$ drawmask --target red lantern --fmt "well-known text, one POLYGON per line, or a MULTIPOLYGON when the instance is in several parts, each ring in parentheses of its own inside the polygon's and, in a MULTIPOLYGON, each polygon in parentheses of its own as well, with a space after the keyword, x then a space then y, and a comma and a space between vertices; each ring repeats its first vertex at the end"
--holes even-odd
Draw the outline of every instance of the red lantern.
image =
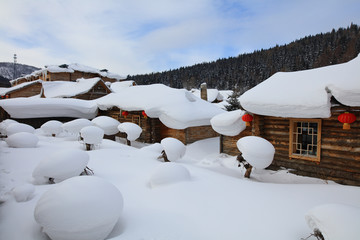
POLYGON ((354 114, 347 112, 344 113, 338 116, 338 120, 342 123, 343 123, 343 129, 347 130, 350 129, 350 124, 354 122, 356 120, 356 116, 354 114))
POLYGON ((129 113, 127 111, 123 111, 122 114, 122 115, 125 119, 127 117, 129 113))
POLYGON ((142 111, 142 114, 144 118, 147 118, 147 113, 146 115, 145 111, 142 111))
POLYGON ((253 116, 249 114, 244 114, 242 117, 242 119, 245 123, 246 121, 246 126, 250 126, 252 124, 250 123, 253 119, 253 116))

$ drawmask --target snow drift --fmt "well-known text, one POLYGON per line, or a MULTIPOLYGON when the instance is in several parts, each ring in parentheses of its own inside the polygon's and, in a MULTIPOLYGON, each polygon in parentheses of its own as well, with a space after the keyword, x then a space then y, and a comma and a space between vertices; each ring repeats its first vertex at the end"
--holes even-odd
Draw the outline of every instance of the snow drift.
POLYGON ((355 240, 359 239, 360 235, 360 208, 348 205, 340 204, 325 204, 313 208, 305 215, 305 219, 309 227, 314 231, 318 229, 326 240, 337 240, 342 239, 351 240, 355 240))
POLYGON ((5 140, 8 145, 9 146, 15 148, 34 148, 37 146, 39 139, 35 134, 27 132, 20 132, 11 135, 7 138, 5 140))
POLYGON ((35 221, 43 227, 43 231, 53 240, 102 240, 106 238, 112 230, 120 217, 123 207, 123 197, 119 190, 112 184, 98 177, 90 176, 81 176, 68 179, 54 186, 43 194, 37 203, 34 212, 35 221))
POLYGON ((191 179, 190 173, 188 169, 180 164, 171 162, 167 162, 167 163, 160 164, 154 171, 151 176, 150 181, 150 187, 154 187, 166 184, 170 184, 183 181, 187 181, 191 179))
POLYGON ((89 161, 89 155, 85 152, 81 150, 75 149, 65 150, 58 151, 46 157, 41 161, 39 163, 34 170, 32 175, 34 179, 36 184, 43 184, 49 182, 50 177, 56 183, 67 179, 72 177, 79 176, 83 172, 87 165, 89 161))

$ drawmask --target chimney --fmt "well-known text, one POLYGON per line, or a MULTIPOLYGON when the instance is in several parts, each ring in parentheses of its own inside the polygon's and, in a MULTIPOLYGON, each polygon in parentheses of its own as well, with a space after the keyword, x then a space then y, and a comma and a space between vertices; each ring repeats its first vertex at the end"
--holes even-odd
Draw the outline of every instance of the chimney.
POLYGON ((202 83, 200 87, 200 93, 201 99, 205 100, 206 101, 208 100, 207 95, 207 85, 206 83, 202 83))

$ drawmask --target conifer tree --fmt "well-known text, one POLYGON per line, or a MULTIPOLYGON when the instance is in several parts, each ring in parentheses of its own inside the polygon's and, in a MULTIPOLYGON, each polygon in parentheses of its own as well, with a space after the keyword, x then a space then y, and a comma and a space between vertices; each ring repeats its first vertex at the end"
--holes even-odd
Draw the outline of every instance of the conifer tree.
POLYGON ((240 97, 240 90, 238 86, 236 84, 233 90, 233 93, 230 95, 226 101, 227 101, 228 105, 225 105, 225 109, 228 111, 239 110, 237 109, 242 109, 238 98, 240 97))

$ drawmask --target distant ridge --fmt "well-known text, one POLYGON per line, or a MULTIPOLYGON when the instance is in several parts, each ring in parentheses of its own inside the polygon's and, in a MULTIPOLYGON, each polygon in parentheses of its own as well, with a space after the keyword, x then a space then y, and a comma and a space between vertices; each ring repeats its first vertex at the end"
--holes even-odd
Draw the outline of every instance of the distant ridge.
MULTIPOLYGON (((13 79, 14 79, 14 63, 4 62, 0 62, 0 87, 9 87, 10 85, 9 81, 13 79)), ((17 62, 16 67, 16 74, 15 78, 29 74, 37 70, 39 70, 39 68, 33 66, 22 64, 18 64, 17 62)))
POLYGON ((351 24, 351 26, 332 31, 325 34, 321 33, 314 36, 309 36, 281 46, 276 46, 267 50, 258 50, 248 54, 242 54, 236 57, 221 59, 207 63, 203 63, 164 72, 130 76, 126 78, 134 80, 139 84, 143 84, 162 83, 175 88, 199 88, 201 83, 206 82, 209 88, 228 89, 233 89, 237 84, 242 93, 263 81, 276 72, 281 71, 294 71, 310 69, 314 68, 346 62, 356 57, 360 52, 360 28, 355 24, 351 24))

